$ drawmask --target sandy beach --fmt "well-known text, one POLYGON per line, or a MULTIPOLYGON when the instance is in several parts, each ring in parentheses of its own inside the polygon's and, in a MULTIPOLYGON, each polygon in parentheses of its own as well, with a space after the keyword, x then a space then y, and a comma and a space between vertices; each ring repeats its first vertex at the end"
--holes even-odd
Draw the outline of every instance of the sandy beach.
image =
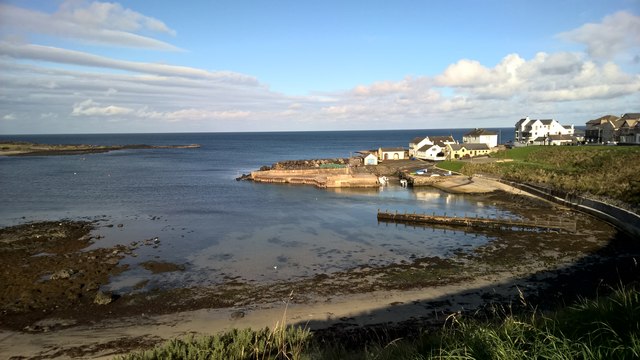
MULTIPOLYGON (((282 323, 286 307, 286 322, 292 325, 306 327, 312 330, 323 329, 338 325, 352 328, 419 320, 426 324, 438 325, 450 314, 460 311, 475 309, 484 302, 482 295, 489 291, 509 299, 519 296, 515 286, 526 288, 527 284, 513 282, 520 276, 525 274, 504 273, 476 279, 464 283, 398 292, 380 291, 336 297, 319 298, 301 303, 297 302, 297 294, 293 294, 292 298, 270 303, 220 309, 202 309, 163 315, 147 315, 143 313, 138 316, 119 318, 111 320, 107 319, 91 324, 78 323, 73 326, 58 330, 36 333, 9 331, 0 331, 0 353, 11 356, 64 358, 71 357, 109 358, 132 345, 145 346, 167 339, 194 334, 210 334, 238 328, 250 328, 257 329, 274 326, 278 322, 282 323)), ((43 320, 36 325, 51 326, 69 324, 69 319, 54 319, 43 320)))

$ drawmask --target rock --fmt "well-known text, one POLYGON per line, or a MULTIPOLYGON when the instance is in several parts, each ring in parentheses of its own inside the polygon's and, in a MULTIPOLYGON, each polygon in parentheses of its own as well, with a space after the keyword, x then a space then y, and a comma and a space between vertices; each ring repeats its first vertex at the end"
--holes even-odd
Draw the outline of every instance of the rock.
POLYGON ((121 228, 125 225, 121 224, 118 224, 117 227, 119 228, 121 228))
POLYGON ((98 291, 94 299, 94 303, 98 305, 105 305, 110 304, 113 300, 113 295, 109 292, 98 291))
POLYGON ((62 269, 64 270, 60 270, 51 275, 50 279, 53 280, 63 279, 67 279, 71 277, 75 272, 72 270, 62 269))

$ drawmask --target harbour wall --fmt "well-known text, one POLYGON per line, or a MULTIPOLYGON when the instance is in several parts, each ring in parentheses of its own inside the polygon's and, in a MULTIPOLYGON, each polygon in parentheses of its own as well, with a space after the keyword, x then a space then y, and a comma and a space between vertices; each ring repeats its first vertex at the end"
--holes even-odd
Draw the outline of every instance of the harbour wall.
POLYGON ((558 190, 548 189, 529 184, 523 184, 500 179, 498 181, 547 200, 589 214, 607 222, 622 230, 635 238, 640 238, 640 215, 625 209, 599 201, 582 197, 578 195, 558 190))
POLYGON ((355 174, 348 168, 339 168, 335 169, 311 169, 289 170, 276 170, 258 171, 252 172, 250 176, 251 180, 258 182, 271 183, 279 183, 294 184, 311 185, 321 188, 371 187, 375 187, 379 186, 378 180, 377 176, 370 174, 355 174))

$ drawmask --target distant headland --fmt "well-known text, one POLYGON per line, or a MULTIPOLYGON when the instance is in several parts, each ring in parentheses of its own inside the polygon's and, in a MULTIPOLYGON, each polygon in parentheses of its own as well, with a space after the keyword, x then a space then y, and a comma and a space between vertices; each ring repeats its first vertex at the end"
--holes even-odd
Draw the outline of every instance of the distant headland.
POLYGON ((45 156, 68 155, 76 155, 96 153, 101 153, 120 150, 143 149, 170 149, 193 148, 199 148, 200 144, 174 145, 149 145, 143 144, 121 145, 97 145, 75 144, 41 144, 26 142, 21 142, 10 141, 6 142, 0 142, 0 155, 9 156, 45 156))

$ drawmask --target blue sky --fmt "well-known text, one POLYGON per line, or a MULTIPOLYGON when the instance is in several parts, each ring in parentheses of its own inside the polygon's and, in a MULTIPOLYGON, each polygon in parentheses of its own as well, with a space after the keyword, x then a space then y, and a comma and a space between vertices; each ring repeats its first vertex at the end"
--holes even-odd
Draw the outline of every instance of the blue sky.
POLYGON ((178 5, 172 1, 123 1, 111 3, 77 0, 69 1, 0 1, 0 112, 0 133, 61 133, 200 131, 251 131, 482 127, 511 126, 522 116, 552 118, 579 125, 600 115, 640 112, 640 0, 602 1, 337 1, 310 2, 292 1, 192 1, 178 5))

